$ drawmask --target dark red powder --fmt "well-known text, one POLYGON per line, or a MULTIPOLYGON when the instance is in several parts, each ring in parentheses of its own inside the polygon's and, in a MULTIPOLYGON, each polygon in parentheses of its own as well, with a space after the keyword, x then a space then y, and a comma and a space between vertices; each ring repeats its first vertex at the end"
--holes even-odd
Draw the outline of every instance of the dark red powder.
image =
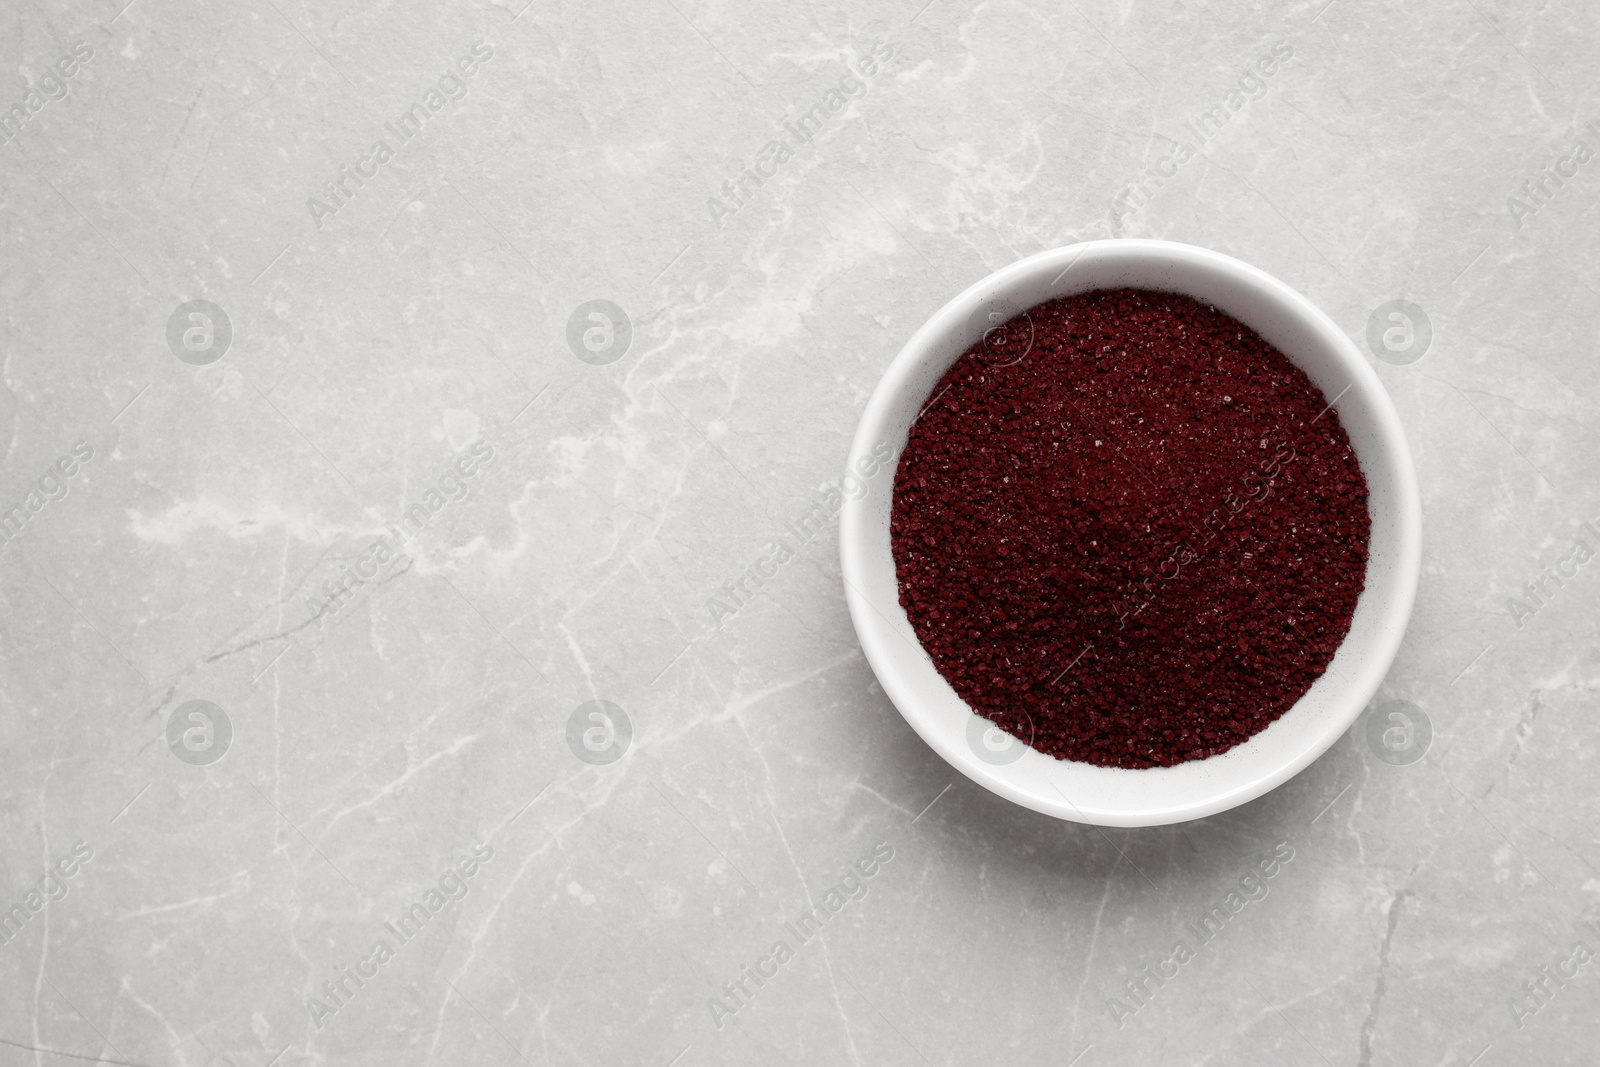
POLYGON ((937 668, 972 709, 1039 750, 1060 758, 1128 768, 1168 765, 1221 753, 1256 734, 1289 709, 1324 671, 1346 633, 1364 580, 1370 524, 1366 483, 1335 409, 1302 371, 1245 325, 1186 296, 1124 288, 1097 291, 1040 304, 989 335, 954 364, 913 426, 897 470, 891 525, 901 604, 937 668))

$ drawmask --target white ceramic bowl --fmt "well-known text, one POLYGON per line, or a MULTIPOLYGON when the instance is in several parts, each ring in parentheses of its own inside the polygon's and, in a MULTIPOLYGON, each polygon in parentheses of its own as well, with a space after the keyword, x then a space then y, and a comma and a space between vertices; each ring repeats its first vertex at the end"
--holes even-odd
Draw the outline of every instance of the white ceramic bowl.
POLYGON ((1301 294, 1255 267, 1207 249, 1163 241, 1118 239, 1090 242, 1033 255, 979 281, 944 306, 915 333, 887 370, 867 405, 851 449, 841 521, 841 557, 849 610, 867 658, 887 694, 916 732, 953 767, 1002 797, 1057 818, 1111 826, 1160 825, 1208 816, 1252 800, 1289 779, 1321 755, 1350 727, 1373 696, 1397 652, 1413 603, 1420 563, 1420 508, 1415 476, 1399 420, 1375 373, 1347 336, 1301 294), (1185 293, 1246 323, 1301 368, 1336 407, 1368 483, 1371 527, 1366 581, 1348 633, 1327 671, 1293 707, 1265 730, 1223 754, 1171 767, 1129 770, 1054 759, 1011 738, 974 713, 939 673, 918 641, 899 600, 889 527, 895 465, 914 421, 943 373, 992 325, 1046 300, 1096 289, 1133 287, 1185 293))

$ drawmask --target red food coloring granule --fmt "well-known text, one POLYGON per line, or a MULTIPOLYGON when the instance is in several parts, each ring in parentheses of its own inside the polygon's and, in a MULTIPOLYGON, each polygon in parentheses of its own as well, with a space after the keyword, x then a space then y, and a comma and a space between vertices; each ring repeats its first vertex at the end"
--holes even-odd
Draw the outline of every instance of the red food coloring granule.
POLYGON ((896 473, 890 530, 902 607, 938 670, 976 713, 1056 758, 1127 768, 1167 766, 1224 752, 1264 729, 1293 705, 1325 670, 1347 631, 1365 576, 1370 526, 1366 482, 1335 409, 1302 371, 1246 325, 1185 295, 1121 288, 1096 291, 1043 303, 1014 318, 962 355, 932 391, 932 400, 913 425, 896 473))

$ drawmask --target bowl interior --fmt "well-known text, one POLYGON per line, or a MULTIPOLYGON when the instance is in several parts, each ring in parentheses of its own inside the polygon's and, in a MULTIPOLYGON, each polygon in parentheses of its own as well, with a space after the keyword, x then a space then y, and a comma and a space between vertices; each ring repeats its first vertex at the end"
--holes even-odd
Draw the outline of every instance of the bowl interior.
POLYGON ((1160 241, 1112 240, 1072 246, 1027 258, 977 283, 937 312, 900 351, 870 400, 851 450, 849 469, 863 488, 846 501, 841 515, 841 552, 847 599, 864 650, 887 694, 918 734, 956 768, 1000 795, 1035 810, 1069 820, 1126 826, 1176 822, 1212 814, 1252 799, 1288 779, 1326 750, 1355 720, 1377 689, 1399 645, 1414 597, 1420 558, 1420 513, 1414 475, 1400 425, 1381 383, 1347 336, 1303 296, 1256 268, 1206 249, 1160 241), (1059 760, 1011 741, 974 713, 941 676, 918 641, 899 601, 889 530, 895 465, 911 426, 943 374, 989 327, 1050 298, 1122 286, 1179 292, 1214 306, 1250 326, 1303 370, 1336 408, 1368 483, 1371 527, 1367 576, 1348 634, 1326 672, 1295 705, 1267 729, 1221 755, 1168 768, 1127 770, 1059 760))

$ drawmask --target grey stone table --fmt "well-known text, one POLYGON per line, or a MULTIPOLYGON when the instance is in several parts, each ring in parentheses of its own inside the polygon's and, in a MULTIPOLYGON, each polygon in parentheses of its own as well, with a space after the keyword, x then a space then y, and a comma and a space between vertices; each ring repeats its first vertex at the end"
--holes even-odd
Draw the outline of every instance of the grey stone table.
POLYGON ((1 505, 0 1065, 591 1064, 1579 1064, 1600 1038, 1600 890, 1597 404, 1600 17, 1592 5, 1239 3, 485 3, 108 0, 57 6, 18 0, 0 23, 1 505), (1327 756, 1271 795, 1215 819, 1137 833, 1063 824, 1007 804, 957 775, 914 735, 874 683, 843 606, 834 523, 799 522, 836 506, 846 447, 867 394, 915 326, 966 284, 1026 253, 1115 234, 1191 241, 1256 263, 1311 296, 1368 352, 1403 416, 1425 494, 1425 568, 1410 634, 1372 710, 1327 756))

